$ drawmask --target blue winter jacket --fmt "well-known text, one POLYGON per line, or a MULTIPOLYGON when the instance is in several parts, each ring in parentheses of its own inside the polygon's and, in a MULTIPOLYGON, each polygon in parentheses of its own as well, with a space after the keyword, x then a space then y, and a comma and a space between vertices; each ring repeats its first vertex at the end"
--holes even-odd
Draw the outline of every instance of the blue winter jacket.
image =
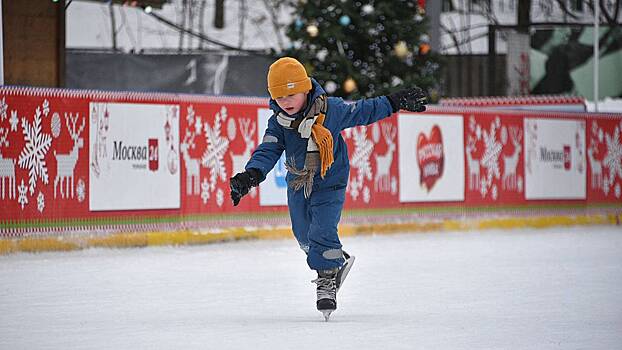
MULTIPOLYGON (((333 189, 346 188, 349 176, 349 158, 346 144, 340 132, 347 128, 362 125, 368 125, 392 115, 392 107, 389 100, 384 96, 374 98, 359 100, 353 103, 345 103, 342 98, 328 97, 327 101, 328 105, 324 126, 329 129, 333 137, 334 152, 334 162, 327 172, 324 178, 316 173, 313 184, 313 192, 333 189)), ((278 105, 275 100, 270 99, 270 107, 274 113, 268 120, 268 125, 262 143, 256 148, 247 164, 246 169, 254 168, 261 171, 263 180, 279 159, 283 151, 285 151, 287 161, 294 160, 296 168, 303 169, 305 161, 308 139, 302 139, 297 130, 286 129, 279 124, 276 117, 277 113, 285 113, 278 105)), ((310 107, 310 102, 325 92, 318 82, 312 78, 312 89, 308 96, 307 103, 303 111, 291 117, 304 118, 310 107)), ((286 179, 289 184, 294 175, 288 173, 286 179)))

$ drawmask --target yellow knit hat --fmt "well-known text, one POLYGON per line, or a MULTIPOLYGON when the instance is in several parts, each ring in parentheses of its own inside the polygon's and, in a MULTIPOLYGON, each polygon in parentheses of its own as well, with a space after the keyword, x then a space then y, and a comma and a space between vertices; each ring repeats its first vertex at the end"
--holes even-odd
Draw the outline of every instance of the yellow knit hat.
POLYGON ((303 65, 295 59, 290 57, 283 57, 274 62, 270 67, 267 78, 268 84, 268 89, 270 94, 273 99, 308 91, 312 88, 311 82, 303 65))

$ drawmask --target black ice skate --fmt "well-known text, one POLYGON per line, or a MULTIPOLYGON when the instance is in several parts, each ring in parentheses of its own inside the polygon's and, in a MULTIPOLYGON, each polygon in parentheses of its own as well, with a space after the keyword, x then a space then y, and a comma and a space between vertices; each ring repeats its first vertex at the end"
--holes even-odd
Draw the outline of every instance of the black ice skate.
POLYGON ((339 269, 322 271, 318 273, 318 278, 312 282, 317 283, 317 309, 323 313, 326 321, 328 321, 331 314, 337 308, 336 301, 336 295, 346 278, 356 258, 343 251, 345 262, 339 269))
POLYGON ((328 270, 318 271, 318 278, 312 281, 317 284, 317 307, 318 311, 322 312, 327 322, 331 313, 336 310, 337 306, 336 301, 336 277, 339 269, 334 269, 332 270, 328 270))

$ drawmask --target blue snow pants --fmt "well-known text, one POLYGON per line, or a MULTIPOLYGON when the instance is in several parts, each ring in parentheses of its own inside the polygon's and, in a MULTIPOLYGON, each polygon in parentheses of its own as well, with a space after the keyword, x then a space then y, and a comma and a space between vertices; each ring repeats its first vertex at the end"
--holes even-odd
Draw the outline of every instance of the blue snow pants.
POLYGON ((313 190, 309 199, 304 197, 304 190, 294 191, 288 187, 288 203, 293 232, 300 246, 307 254, 307 263, 312 270, 327 270, 343 266, 345 262, 342 251, 337 229, 344 203, 346 189, 345 188, 313 190))

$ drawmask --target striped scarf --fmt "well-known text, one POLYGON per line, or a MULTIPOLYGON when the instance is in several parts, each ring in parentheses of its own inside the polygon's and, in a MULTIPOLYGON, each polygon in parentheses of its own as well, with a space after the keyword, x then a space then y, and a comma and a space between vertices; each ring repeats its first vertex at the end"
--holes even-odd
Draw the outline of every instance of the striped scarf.
POLYGON ((296 129, 301 137, 308 139, 304 168, 300 169, 296 168, 295 161, 293 158, 288 159, 285 165, 287 170, 295 176, 288 186, 297 191, 304 187, 304 192, 305 198, 309 198, 312 192, 313 180, 315 174, 319 171, 323 179, 327 171, 334 162, 333 149, 333 137, 329 130, 323 126, 326 117, 327 105, 327 100, 326 95, 322 94, 315 99, 309 111, 304 118, 300 119, 293 118, 283 113, 277 114, 277 119, 280 125, 287 129, 296 129))

